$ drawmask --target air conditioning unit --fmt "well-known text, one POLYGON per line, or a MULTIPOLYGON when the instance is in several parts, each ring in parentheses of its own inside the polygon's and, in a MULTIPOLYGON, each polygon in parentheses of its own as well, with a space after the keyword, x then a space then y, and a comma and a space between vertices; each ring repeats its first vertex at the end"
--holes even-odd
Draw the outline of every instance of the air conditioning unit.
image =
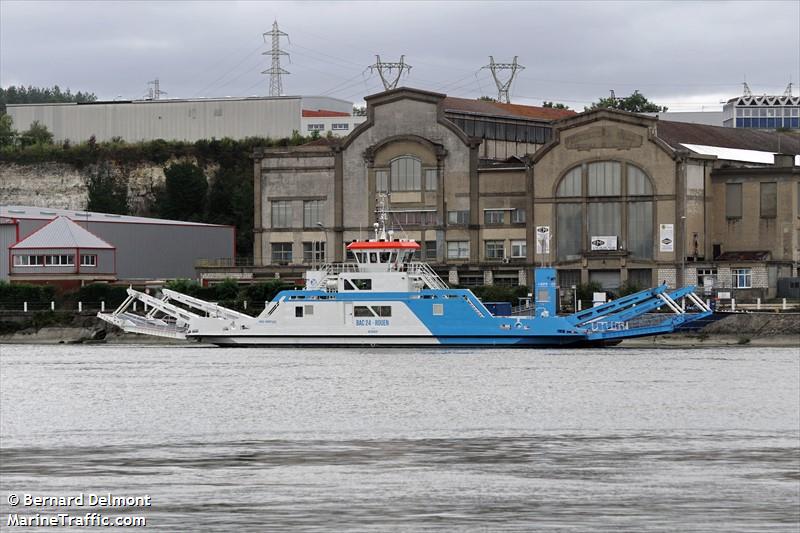
POLYGON ((508 257, 504 257, 502 260, 503 263, 506 264, 510 263, 510 258, 508 257))

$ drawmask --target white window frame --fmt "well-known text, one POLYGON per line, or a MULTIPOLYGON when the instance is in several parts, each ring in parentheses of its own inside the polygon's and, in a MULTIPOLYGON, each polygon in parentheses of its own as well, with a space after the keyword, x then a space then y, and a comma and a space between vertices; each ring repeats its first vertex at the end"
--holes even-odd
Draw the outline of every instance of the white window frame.
POLYGON ((330 128, 334 131, 340 131, 349 130, 349 124, 347 123, 332 123, 330 128))
POLYGON ((518 259, 523 259, 527 257, 527 240, 511 240, 511 257, 518 259))
POLYGON ((307 125, 307 131, 313 132, 314 131, 324 131, 325 129, 325 124, 323 123, 311 123, 307 125))
POLYGON ((81 254, 80 259, 80 265, 84 267, 97 267, 97 254, 81 254))
POLYGON ((735 268, 731 269, 731 273, 732 287, 739 289, 748 289, 752 288, 752 268, 735 268), (739 285, 743 280, 744 284, 739 285))

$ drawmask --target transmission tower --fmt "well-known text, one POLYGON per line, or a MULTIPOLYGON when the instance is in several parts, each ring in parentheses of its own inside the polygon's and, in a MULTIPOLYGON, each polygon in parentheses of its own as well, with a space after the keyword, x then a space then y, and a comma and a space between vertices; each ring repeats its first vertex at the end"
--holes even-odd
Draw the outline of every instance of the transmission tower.
POLYGON ((375 64, 368 67, 371 71, 377 70, 384 86, 385 90, 395 89, 403 72, 410 72, 412 67, 404 62, 404 56, 402 54, 399 62, 390 63, 382 62, 379 55, 375 55, 377 60, 375 64), (396 73, 391 80, 393 70, 396 70, 396 73))
POLYGON ((159 80, 157 77, 155 80, 147 82, 148 86, 148 90, 147 99, 152 100, 159 100, 161 95, 165 95, 169 93, 160 90, 159 80))
POLYGON ((266 51, 261 54, 272 56, 271 63, 271 68, 262 72, 262 74, 269 74, 270 78, 270 83, 269 96, 281 96, 283 89, 281 75, 290 73, 282 68, 280 64, 280 58, 283 54, 288 57, 288 53, 280 49, 280 37, 286 37, 288 41, 288 34, 279 30, 277 21, 274 21, 271 31, 263 34, 265 42, 267 42, 267 36, 271 36, 271 51, 266 51))
POLYGON ((498 101, 501 102, 510 103, 509 93, 509 89, 517 72, 525 69, 525 67, 517 63, 517 57, 516 55, 511 63, 496 63, 492 56, 490 56, 490 64, 481 68, 484 69, 490 69, 498 90, 498 101), (501 81, 497 73, 502 70, 510 70, 511 72, 509 79, 505 82, 501 81))
POLYGON ((744 82, 743 83, 743 96, 746 97, 753 97, 752 92, 749 86, 746 81, 744 82))

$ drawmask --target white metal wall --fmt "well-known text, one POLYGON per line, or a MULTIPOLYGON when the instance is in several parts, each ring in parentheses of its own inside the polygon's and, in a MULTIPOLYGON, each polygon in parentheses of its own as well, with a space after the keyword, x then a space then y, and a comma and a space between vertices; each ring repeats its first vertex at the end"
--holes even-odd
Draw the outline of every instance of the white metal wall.
POLYGON ((301 97, 235 99, 114 102, 90 104, 60 104, 8 105, 7 110, 17 131, 27 130, 35 119, 52 131, 55 141, 69 140, 76 143, 87 141, 93 134, 98 142, 118 137, 130 142, 157 139, 191 141, 227 137, 238 139, 253 136, 276 138, 290 137, 294 130, 301 131, 301 97))

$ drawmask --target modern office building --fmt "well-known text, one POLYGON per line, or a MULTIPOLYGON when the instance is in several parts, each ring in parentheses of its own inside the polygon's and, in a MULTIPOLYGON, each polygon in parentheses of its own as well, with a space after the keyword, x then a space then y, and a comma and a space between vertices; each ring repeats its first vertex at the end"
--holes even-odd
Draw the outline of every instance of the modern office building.
POLYGON ((793 96, 791 83, 783 95, 753 95, 745 83, 745 94, 727 101, 723 107, 723 126, 737 128, 768 129, 773 130, 777 129, 800 130, 800 96, 793 96))

